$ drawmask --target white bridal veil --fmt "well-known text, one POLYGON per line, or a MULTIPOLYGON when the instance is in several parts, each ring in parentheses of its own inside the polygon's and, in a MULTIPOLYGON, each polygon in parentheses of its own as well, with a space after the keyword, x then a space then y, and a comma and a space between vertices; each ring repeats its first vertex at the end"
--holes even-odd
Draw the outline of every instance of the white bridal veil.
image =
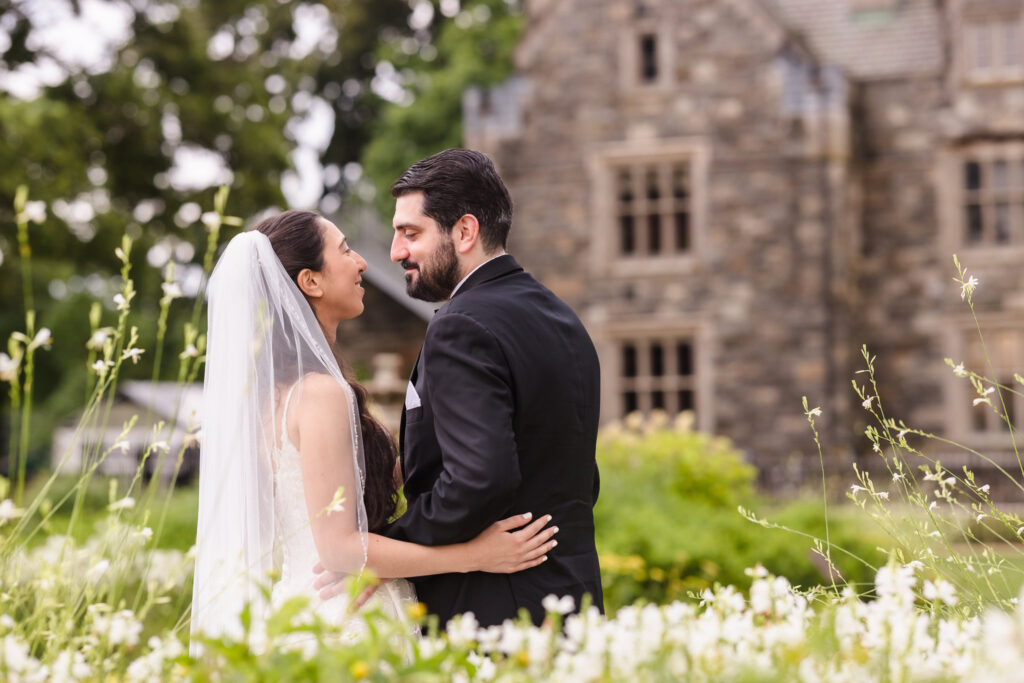
MULTIPOLYGON (((351 450, 339 443, 339 458, 351 454, 357 490, 344 490, 345 514, 352 515, 362 538, 363 557, 352 564, 365 566, 367 522, 363 499, 365 473, 357 404, 310 306, 278 260, 266 235, 251 231, 239 234, 228 243, 214 270, 208 287, 208 338, 203 399, 196 560, 191 622, 192 634, 242 636, 240 615, 244 606, 249 603, 254 625, 263 621, 271 572, 275 567, 275 484, 275 464, 281 441, 283 402, 294 385, 309 374, 330 375, 344 387, 349 398, 351 450)), ((305 500, 282 501, 305 509, 305 500)), ((294 406, 299 392, 295 392, 289 404, 294 406)))

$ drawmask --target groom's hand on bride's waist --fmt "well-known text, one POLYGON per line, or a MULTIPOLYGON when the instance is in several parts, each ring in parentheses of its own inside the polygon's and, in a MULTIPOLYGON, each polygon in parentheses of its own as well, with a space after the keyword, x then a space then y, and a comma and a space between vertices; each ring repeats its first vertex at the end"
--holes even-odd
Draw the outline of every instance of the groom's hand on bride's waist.
MULTIPOLYGON (((314 582, 314 589, 318 591, 318 595, 324 602, 343 593, 347 590, 344 580, 349 574, 330 571, 325 568, 322 563, 317 562, 312 571, 318 576, 314 582)), ((351 611, 355 611, 365 604, 374 594, 380 585, 377 581, 363 589, 351 607, 351 611)))

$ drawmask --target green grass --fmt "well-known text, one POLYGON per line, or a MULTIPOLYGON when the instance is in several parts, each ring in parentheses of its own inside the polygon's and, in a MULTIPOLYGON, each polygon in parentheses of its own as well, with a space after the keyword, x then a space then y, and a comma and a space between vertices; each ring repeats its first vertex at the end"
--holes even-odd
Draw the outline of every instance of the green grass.
MULTIPOLYGON (((69 528, 77 478, 61 476, 56 479, 45 496, 48 503, 41 506, 29 528, 33 528, 46 516, 46 521, 41 531, 32 540, 33 544, 42 542, 48 534, 68 534, 78 542, 82 542, 95 533, 99 524, 107 518, 110 501, 124 498, 130 480, 123 478, 94 476, 87 485, 80 514, 73 530, 69 528)), ((198 502, 198 486, 177 487, 172 491, 162 485, 147 486, 140 489, 138 483, 131 496, 136 500, 135 509, 124 512, 144 526, 150 526, 156 532, 153 539, 154 547, 186 551, 195 543, 198 502), (166 503, 166 512, 162 529, 157 528, 166 503)), ((27 499, 33 500, 49 477, 44 473, 31 481, 27 489, 27 499)))

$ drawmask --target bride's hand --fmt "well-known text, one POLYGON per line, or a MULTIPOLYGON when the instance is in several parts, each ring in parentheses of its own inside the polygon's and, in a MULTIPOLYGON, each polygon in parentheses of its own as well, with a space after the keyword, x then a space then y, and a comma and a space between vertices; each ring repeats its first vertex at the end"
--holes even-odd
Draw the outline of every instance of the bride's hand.
POLYGON ((525 526, 531 517, 528 512, 526 515, 518 515, 496 522, 466 544, 472 559, 472 571, 480 571, 492 573, 513 573, 539 565, 547 559, 546 554, 556 546, 558 542, 551 537, 559 530, 557 526, 543 528, 551 519, 551 515, 546 515, 525 526))

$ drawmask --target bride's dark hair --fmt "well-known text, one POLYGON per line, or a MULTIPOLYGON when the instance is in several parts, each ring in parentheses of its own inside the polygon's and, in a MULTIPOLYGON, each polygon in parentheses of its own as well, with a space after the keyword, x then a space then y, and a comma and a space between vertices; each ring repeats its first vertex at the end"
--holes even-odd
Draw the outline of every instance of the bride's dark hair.
MULTIPOLYGON (((394 441, 387 429, 370 414, 367 405, 367 391, 354 378, 346 363, 334 351, 342 373, 352 388, 357 400, 363 444, 365 465, 364 501, 369 531, 379 531, 396 512, 398 498, 394 471, 397 455, 394 441)), ((254 228, 268 237, 274 251, 290 278, 295 282, 302 269, 321 271, 323 266, 324 237, 317 212, 291 210, 267 218, 259 222, 254 228)))

